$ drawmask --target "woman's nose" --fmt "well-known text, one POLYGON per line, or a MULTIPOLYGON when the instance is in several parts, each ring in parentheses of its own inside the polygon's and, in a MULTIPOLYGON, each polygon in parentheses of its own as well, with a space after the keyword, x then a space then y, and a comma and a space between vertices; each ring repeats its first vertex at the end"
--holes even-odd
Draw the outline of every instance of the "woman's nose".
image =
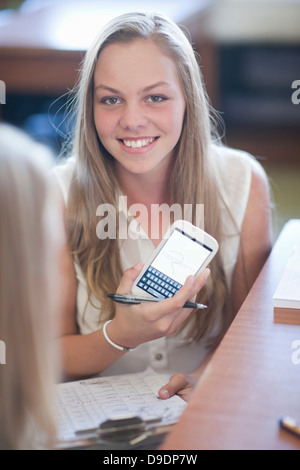
POLYGON ((120 124, 123 129, 130 130, 135 130, 146 126, 148 121, 145 111, 142 109, 142 105, 134 103, 130 104, 126 104, 120 119, 120 124))

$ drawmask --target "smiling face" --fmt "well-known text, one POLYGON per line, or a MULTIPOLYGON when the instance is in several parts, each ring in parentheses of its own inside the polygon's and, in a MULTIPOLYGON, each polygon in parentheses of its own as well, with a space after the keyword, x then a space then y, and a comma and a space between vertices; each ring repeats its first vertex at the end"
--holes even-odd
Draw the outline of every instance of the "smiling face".
POLYGON ((128 43, 117 43, 106 46, 99 56, 94 75, 94 120, 98 135, 104 147, 115 159, 118 170, 137 174, 144 174, 169 168, 174 148, 179 139, 181 133, 185 109, 185 99, 174 61, 167 55, 152 41, 143 39, 137 39, 128 43))

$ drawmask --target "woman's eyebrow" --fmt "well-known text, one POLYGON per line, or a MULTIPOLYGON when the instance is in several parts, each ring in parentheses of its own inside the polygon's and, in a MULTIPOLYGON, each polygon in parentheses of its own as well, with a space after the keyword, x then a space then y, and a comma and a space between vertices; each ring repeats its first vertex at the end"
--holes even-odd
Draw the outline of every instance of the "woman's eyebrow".
MULTIPOLYGON (((139 92, 142 93, 148 92, 157 87, 162 86, 166 86, 170 87, 171 85, 169 82, 165 81, 160 81, 146 87, 139 92)), ((105 85, 100 84, 95 87, 95 91, 99 89, 102 89, 110 92, 114 94, 120 94, 122 93, 118 90, 105 85)))
POLYGON ((117 90, 107 86, 103 85, 100 84, 95 87, 95 91, 99 89, 102 89, 110 92, 116 94, 120 94, 120 91, 117 90))
POLYGON ((141 91, 144 92, 148 92, 157 87, 162 86, 166 86, 170 87, 172 85, 169 82, 165 81, 159 81, 152 85, 148 86, 141 91))

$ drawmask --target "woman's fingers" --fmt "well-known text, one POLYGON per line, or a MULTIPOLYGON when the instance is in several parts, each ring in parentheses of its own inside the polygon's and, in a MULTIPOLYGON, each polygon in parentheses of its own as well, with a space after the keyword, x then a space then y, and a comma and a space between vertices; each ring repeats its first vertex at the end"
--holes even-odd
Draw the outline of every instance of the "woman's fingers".
POLYGON ((166 300, 165 304, 172 305, 173 307, 177 306, 178 309, 182 308, 186 301, 195 298, 200 289, 204 286, 210 274, 210 270, 207 268, 196 278, 189 276, 186 281, 183 287, 177 292, 175 296, 166 300))
POLYGON ((143 267, 143 263, 139 262, 133 267, 126 270, 123 275, 117 290, 118 295, 119 294, 127 294, 131 293, 132 287, 135 280, 143 267))
POLYGON ((206 268, 203 272, 199 274, 199 275, 195 280, 194 285, 194 289, 193 296, 194 298, 197 294, 202 288, 205 285, 210 274, 210 269, 208 268, 206 268))
MULTIPOLYGON (((118 330, 125 338, 128 344, 138 344, 173 334, 181 325, 185 321, 192 311, 192 309, 183 307, 187 300, 193 300, 199 290, 202 288, 206 281, 210 271, 207 269, 196 278, 189 276, 182 288, 171 298, 165 299, 160 302, 148 302, 138 305, 117 306, 116 315, 113 322, 118 325, 118 330)), ((143 263, 139 263, 135 266, 125 271, 116 293, 123 294, 130 293, 134 282, 143 267, 143 263)))
POLYGON ((172 376, 167 384, 160 388, 158 392, 158 396, 162 399, 166 399, 176 394, 182 396, 182 398, 186 399, 190 393, 192 389, 194 384, 194 380, 189 376, 184 374, 178 373, 172 376))
POLYGON ((205 284, 210 273, 210 269, 206 269, 195 279, 191 276, 187 279, 184 285, 178 292, 174 297, 164 300, 160 305, 160 314, 161 318, 165 320, 169 320, 169 328, 166 334, 170 334, 174 333, 190 314, 193 309, 183 308, 184 305, 187 300, 193 300, 196 296, 199 291, 205 284))
POLYGON ((151 318, 151 321, 156 321, 157 331, 160 332, 160 336, 167 336, 176 332, 181 325, 191 313, 192 309, 183 307, 187 300, 192 300, 205 283, 208 277, 210 272, 209 270, 205 270, 205 272, 201 273, 197 279, 195 279, 191 276, 187 279, 184 285, 174 297, 166 299, 159 303, 159 309, 157 308, 157 304, 149 306, 147 314, 149 319, 151 318))

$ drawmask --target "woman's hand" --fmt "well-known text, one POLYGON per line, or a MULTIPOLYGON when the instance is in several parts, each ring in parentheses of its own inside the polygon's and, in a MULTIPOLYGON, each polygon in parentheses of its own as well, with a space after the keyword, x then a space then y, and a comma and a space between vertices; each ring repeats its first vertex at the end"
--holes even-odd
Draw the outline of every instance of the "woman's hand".
POLYGON ((158 396, 162 399, 167 399, 176 394, 186 401, 188 401, 191 395, 196 381, 191 375, 176 373, 170 378, 169 382, 158 391, 158 396))
MULTIPOLYGON (((133 305, 117 305, 116 310, 116 314, 114 318, 107 327, 107 331, 108 335, 115 343, 128 348, 133 348, 141 344, 155 339, 173 334, 187 318, 193 310, 182 307, 187 300, 194 300, 198 292, 204 285, 210 273, 209 269, 205 269, 195 280, 192 275, 187 279, 183 287, 172 297, 157 303, 148 302, 143 304, 133 305)), ((139 263, 134 267, 126 270, 121 280, 117 293, 122 294, 126 294, 130 293, 134 282, 143 267, 143 263, 139 263)))
POLYGON ((161 399, 166 399, 176 394, 186 401, 189 401, 190 398, 195 385, 200 378, 211 359, 213 354, 213 351, 211 351, 196 369, 192 373, 188 374, 181 373, 177 373, 172 376, 167 384, 160 388, 158 394, 161 399))

